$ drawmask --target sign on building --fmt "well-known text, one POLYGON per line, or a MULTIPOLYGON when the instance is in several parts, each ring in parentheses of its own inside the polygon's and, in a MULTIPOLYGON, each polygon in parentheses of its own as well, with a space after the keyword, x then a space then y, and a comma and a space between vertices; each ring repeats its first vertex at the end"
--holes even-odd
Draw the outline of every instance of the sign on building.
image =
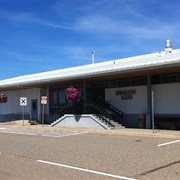
POLYGON ((20 97, 20 106, 27 106, 27 97, 20 97))

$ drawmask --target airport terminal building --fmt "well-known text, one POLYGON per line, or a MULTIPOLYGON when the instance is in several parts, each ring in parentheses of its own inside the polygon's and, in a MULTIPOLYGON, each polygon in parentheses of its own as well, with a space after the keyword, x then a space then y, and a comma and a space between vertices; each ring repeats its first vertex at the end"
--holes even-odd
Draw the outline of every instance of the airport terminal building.
POLYGON ((166 46, 165 51, 144 55, 108 61, 104 62, 75 67, 28 75, 13 78, 0 81, 0 122, 11 121, 24 118, 37 121, 41 123, 51 124, 51 126, 89 127, 109 129, 114 128, 152 128, 152 126, 158 129, 171 129, 180 130, 180 49, 172 50, 171 46, 166 46), (65 95, 65 90, 73 86, 79 92, 75 100, 68 99, 65 95))

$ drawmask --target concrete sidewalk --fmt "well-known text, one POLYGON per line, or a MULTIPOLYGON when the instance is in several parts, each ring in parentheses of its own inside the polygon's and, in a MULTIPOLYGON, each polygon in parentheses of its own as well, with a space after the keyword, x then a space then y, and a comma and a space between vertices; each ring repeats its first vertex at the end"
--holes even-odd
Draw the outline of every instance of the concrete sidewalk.
POLYGON ((16 128, 31 129, 35 129, 53 131, 62 131, 81 132, 95 133, 104 134, 122 135, 139 136, 154 137, 169 138, 173 138, 180 139, 180 131, 178 130, 161 130, 155 129, 154 131, 151 129, 139 129, 127 128, 111 130, 106 130, 87 128, 82 128, 64 127, 51 127, 48 125, 40 125, 42 124, 34 125, 30 125, 27 120, 21 121, 23 120, 18 120, 20 121, 13 121, 4 123, 0 123, 0 128, 16 128))

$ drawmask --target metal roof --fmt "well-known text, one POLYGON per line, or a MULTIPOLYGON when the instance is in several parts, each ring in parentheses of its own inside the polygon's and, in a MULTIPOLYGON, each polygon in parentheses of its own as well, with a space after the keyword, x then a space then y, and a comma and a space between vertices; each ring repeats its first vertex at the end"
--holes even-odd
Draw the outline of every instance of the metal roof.
POLYGON ((0 88, 4 88, 22 85, 34 84, 38 84, 50 82, 55 81, 61 81, 73 79, 77 79, 85 77, 95 77, 99 75, 109 75, 115 73, 121 73, 137 71, 152 69, 161 68, 169 66, 179 66, 180 64, 180 49, 176 49, 178 50, 173 50, 171 53, 161 52, 150 54, 132 57, 120 59, 113 60, 105 62, 98 63, 81 66, 68 68, 45 72, 28 75, 21 76, 13 78, 2 80, 0 82, 0 88))

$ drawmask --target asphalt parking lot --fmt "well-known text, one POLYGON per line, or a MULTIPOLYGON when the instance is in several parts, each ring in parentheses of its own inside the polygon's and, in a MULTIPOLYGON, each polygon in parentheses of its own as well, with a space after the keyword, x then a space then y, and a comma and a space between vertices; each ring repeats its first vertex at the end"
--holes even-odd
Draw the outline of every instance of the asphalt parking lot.
POLYGON ((165 180, 180 180, 180 139, 176 137, 160 137, 126 134, 110 134, 93 132, 69 130, 64 131, 62 130, 36 129, 0 127, 0 179, 4 180, 15 179, 21 180, 28 179, 65 179, 69 180, 84 179, 100 179, 104 180, 119 179, 125 179, 129 180, 138 179, 148 180, 152 179, 165 180))

